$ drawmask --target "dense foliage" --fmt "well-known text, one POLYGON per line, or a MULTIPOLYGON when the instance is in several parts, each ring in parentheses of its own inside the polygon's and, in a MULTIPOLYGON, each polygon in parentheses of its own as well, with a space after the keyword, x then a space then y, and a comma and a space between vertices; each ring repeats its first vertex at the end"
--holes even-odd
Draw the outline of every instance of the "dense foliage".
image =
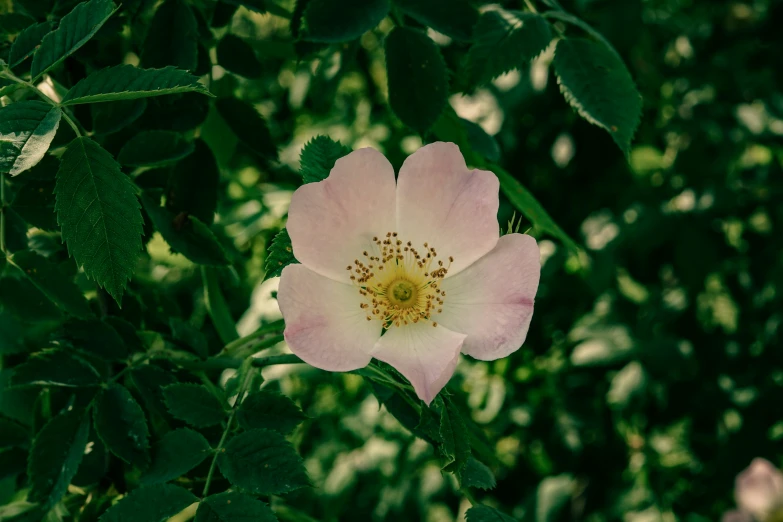
POLYGON ((783 105, 781 3, 672 0, 507 0, 212 0, 0 0, 0 521, 263 521, 364 520, 501 521, 714 520, 732 506, 733 477, 757 455, 781 464, 783 428, 777 413, 783 378, 780 344, 781 224, 783 105), (533 321, 525 346, 508 358, 489 363, 463 358, 450 385, 426 408, 399 374, 380 362, 347 374, 316 371, 286 351, 275 296, 279 271, 294 260, 284 221, 293 189, 325 178, 336 160, 353 149, 373 145, 397 167, 424 142, 455 141, 470 165, 494 171, 502 187, 500 221, 539 238, 543 268, 533 321))

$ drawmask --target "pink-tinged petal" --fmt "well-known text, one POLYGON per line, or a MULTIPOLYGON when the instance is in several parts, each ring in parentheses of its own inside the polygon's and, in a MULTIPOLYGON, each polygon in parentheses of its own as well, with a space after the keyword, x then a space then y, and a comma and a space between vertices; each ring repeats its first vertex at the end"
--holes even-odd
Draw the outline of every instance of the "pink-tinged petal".
POLYGON ((465 335, 454 332, 440 325, 434 328, 430 322, 419 323, 390 328, 377 342, 372 354, 375 358, 391 365, 410 381, 418 397, 428 405, 445 385, 452 375, 457 364, 460 351, 465 335))
POLYGON ((467 335, 461 352, 481 360, 493 360, 507 356, 517 350, 524 342, 532 318, 534 301, 540 278, 540 257, 538 245, 532 236, 520 234, 509 234, 500 238, 495 247, 486 255, 459 274, 443 281, 441 287, 446 292, 442 313, 433 315, 433 320, 453 330, 467 335))
POLYGON ((757 458, 751 462, 750 466, 737 476, 735 486, 735 495, 737 504, 741 509, 750 513, 758 520, 763 520, 773 514, 777 514, 783 510, 783 474, 775 466, 765 459, 757 458))
POLYGON ((469 170, 457 146, 452 143, 437 142, 423 147, 407 158, 401 168, 397 185, 397 229, 402 239, 411 240, 418 249, 425 242, 437 249, 439 259, 455 258, 449 270, 449 277, 464 269, 493 248, 499 237, 497 214, 499 202, 499 181, 493 173, 487 171, 469 170))
POLYGON ((293 193, 287 225, 295 258, 315 272, 338 281, 348 281, 347 267, 373 244, 372 238, 395 230, 395 181, 393 167, 381 153, 373 149, 365 148, 353 152, 337 161, 328 178, 322 181, 304 185, 293 193))
POLYGON ((380 320, 367 321, 365 313, 360 307, 359 291, 350 285, 336 282, 312 271, 303 265, 295 264, 285 267, 282 273, 278 293, 279 306, 286 324, 284 335, 286 341, 293 353, 312 366, 329 371, 351 371, 366 366, 371 360, 370 353, 380 336, 382 328, 380 320))
POLYGON ((747 512, 739 510, 733 510, 724 513, 721 519, 721 522, 755 522, 751 514, 747 512))

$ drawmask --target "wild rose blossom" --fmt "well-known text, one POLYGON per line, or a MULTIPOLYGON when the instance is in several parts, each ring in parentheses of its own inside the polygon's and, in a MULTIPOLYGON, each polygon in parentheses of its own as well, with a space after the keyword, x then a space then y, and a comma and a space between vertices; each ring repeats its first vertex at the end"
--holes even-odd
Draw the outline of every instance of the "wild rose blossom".
POLYGON ((724 513, 723 522, 783 522, 783 473, 767 460, 762 458, 755 458, 750 465, 737 476, 735 484, 735 500, 739 509, 724 513))
POLYGON ((429 404, 452 376, 461 352, 481 360, 493 360, 510 355, 524 342, 530 324, 540 273, 539 249, 534 238, 519 233, 500 236, 497 218, 499 182, 493 172, 468 169, 456 144, 436 143, 423 147, 405 160, 396 182, 393 167, 383 155, 372 148, 357 150, 337 161, 326 180, 301 186, 292 196, 287 226, 295 257, 302 263, 287 266, 283 271, 277 298, 286 324, 284 335, 291 350, 310 365, 329 371, 351 371, 366 366, 373 357, 390 364, 410 381, 419 397, 429 404))

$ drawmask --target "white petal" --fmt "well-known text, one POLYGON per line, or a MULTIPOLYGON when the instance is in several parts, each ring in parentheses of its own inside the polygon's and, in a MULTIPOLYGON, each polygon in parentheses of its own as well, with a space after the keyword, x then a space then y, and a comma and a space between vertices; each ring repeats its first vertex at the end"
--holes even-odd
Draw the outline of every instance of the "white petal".
POLYGON ((457 146, 451 143, 439 142, 424 146, 406 159, 400 170, 397 188, 397 229, 402 239, 411 240, 418 249, 425 241, 437 250, 439 258, 445 259, 452 255, 455 260, 449 270, 449 276, 458 273, 493 248, 498 239, 499 231, 497 216, 499 201, 499 181, 492 172, 477 170, 469 171, 457 146))
POLYGON ((353 152, 337 161, 328 178, 320 182, 303 185, 292 196, 287 225, 295 258, 315 272, 338 281, 348 281, 347 267, 372 245, 372 236, 382 236, 395 229, 395 183, 393 167, 381 153, 373 149, 365 148, 353 152))
POLYGON ((525 340, 532 316, 534 300, 540 277, 540 255, 536 240, 530 236, 519 234, 509 234, 500 238, 494 249, 458 275, 444 280, 441 285, 446 294, 442 313, 433 315, 434 320, 452 330, 467 334, 462 352, 480 360, 492 360, 504 357, 517 350, 525 340))
POLYGON ((449 380, 456 367, 460 351, 465 335, 454 332, 440 325, 433 327, 431 322, 413 324, 391 328, 377 341, 372 356, 391 365, 410 381, 417 395, 428 405, 449 380))
POLYGON ((736 477, 735 494, 737 504, 741 509, 750 513, 758 520, 763 520, 783 507, 783 474, 773 465, 768 461, 762 458, 756 458, 751 462, 750 466, 736 477))
POLYGON ((285 267, 282 273, 278 294, 279 305, 286 324, 284 337, 292 352, 312 366, 329 371, 351 371, 366 366, 372 358, 369 354, 380 337, 382 326, 379 320, 367 321, 366 314, 359 306, 361 302, 358 290, 350 285, 339 283, 315 273, 303 265, 295 264, 285 267))

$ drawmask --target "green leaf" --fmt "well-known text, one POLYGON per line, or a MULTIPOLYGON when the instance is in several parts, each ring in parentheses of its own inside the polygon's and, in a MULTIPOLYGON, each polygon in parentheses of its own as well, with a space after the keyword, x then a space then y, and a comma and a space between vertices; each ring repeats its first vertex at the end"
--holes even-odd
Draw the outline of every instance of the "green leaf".
POLYGON ((88 320, 69 320, 64 327, 64 336, 78 349, 97 357, 111 361, 122 360, 128 356, 128 352, 122 338, 112 326, 99 319, 90 319, 88 320))
POLYGON ((5 449, 11 447, 26 447, 30 436, 27 429, 13 421, 2 416, 0 416, 0 449, 5 449))
POLYGON ((142 194, 141 200, 144 207, 155 227, 170 246, 174 252, 180 253, 194 263, 205 265, 227 265, 229 261, 223 248, 207 225, 194 216, 190 216, 185 213, 175 214, 158 204, 146 194, 142 194))
POLYGON ((78 82, 67 92, 62 101, 62 105, 67 105, 137 99, 164 95, 193 92, 212 96, 203 84, 199 83, 198 78, 185 71, 170 67, 165 67, 158 69, 144 69, 135 67, 131 65, 118 65, 95 72, 78 82))
POLYGON ((21 63, 36 51, 45 35, 51 31, 52 26, 51 22, 46 21, 26 27, 16 38, 11 47, 9 57, 9 67, 15 67, 21 63))
POLYGON ((41 101, 20 101, 0 108, 0 172, 7 172, 14 176, 36 165, 45 155, 56 133, 62 113, 60 109, 41 101))
POLYGON ((466 41, 472 40, 473 28, 479 17, 477 9, 467 0, 393 0, 396 5, 406 14, 422 24, 430 27, 441 33, 457 40, 466 41))
POLYGON ((208 354, 208 349, 207 340, 204 334, 189 323, 177 317, 171 317, 169 323, 173 338, 191 349, 195 353, 201 357, 206 358, 208 354))
POLYGON ((129 372, 131 381, 141 397, 147 409, 169 420, 172 420, 165 406, 163 398, 163 388, 174 383, 176 379, 172 373, 164 371, 157 367, 151 365, 148 365, 133 369, 129 372))
POLYGON ((243 6, 250 10, 263 14, 267 12, 266 0, 226 0, 227 3, 239 6, 243 6))
POLYGON ((36 79, 69 56, 85 44, 93 36, 115 11, 115 4, 110 0, 92 0, 78 4, 70 13, 63 17, 57 29, 44 37, 39 48, 34 54, 31 70, 31 76, 36 79))
POLYGON ((570 105, 587 121, 606 130, 627 157, 633 136, 640 122, 642 106, 642 99, 625 65, 612 49, 603 43, 578 38, 576 39, 563 39, 558 42, 553 63, 561 91, 570 105))
POLYGON ((255 79, 260 77, 262 73, 262 66, 257 57, 252 47, 242 39, 228 32, 219 42, 216 51, 218 64, 231 72, 250 79, 255 79))
POLYGON ((193 152, 194 148, 194 142, 188 140, 180 133, 162 130, 152 130, 141 132, 132 137, 123 147, 116 158, 120 164, 128 166, 160 166, 180 160, 193 152))
POLYGON ((464 487, 474 487, 486 490, 493 489, 496 485, 496 480, 491 470, 485 465, 473 457, 469 457, 467 461, 461 477, 461 485, 464 487))
POLYGON ((580 247, 562 230, 530 192, 516 179, 497 165, 489 165, 489 169, 493 171, 499 178, 501 190, 515 207, 519 210, 540 230, 557 238, 574 253, 580 252, 580 247))
POLYGON ((143 467, 149 460, 149 446, 148 441, 149 433, 146 420, 143 411, 127 389, 119 384, 114 383, 101 390, 95 401, 93 415, 95 430, 109 451, 127 463, 143 467))
POLYGON ((203 385, 184 383, 175 383, 164 388, 163 394, 166 405, 173 416, 186 422, 197 428, 201 428, 219 424, 225 420, 226 414, 220 401, 203 385))
POLYGON ((261 390, 250 394, 243 400, 237 412, 237 420, 240 426, 246 429, 269 429, 277 431, 284 435, 288 434, 307 417, 297 405, 289 397, 261 390))
POLYGON ((264 266, 266 273, 264 279, 266 280, 273 277, 280 277, 285 266, 294 263, 298 263, 293 254, 291 239, 286 229, 282 229, 274 237, 270 245, 269 250, 264 266))
POLYGON ((32 284, 48 297, 52 302, 65 312, 78 317, 90 316, 91 311, 82 293, 70 277, 61 270, 60 266, 54 264, 32 251, 24 250, 15 253, 10 258, 10 262, 18 268, 32 284))
POLYGON ((209 146, 202 140, 198 139, 193 146, 195 151, 182 161, 176 164, 170 176, 166 203, 166 208, 175 215, 183 213, 194 216, 207 225, 212 224, 217 208, 218 191, 220 172, 216 159, 209 146))
POLYGON ((193 494, 181 487, 169 484, 145 486, 133 491, 107 510, 100 518, 98 522, 163 522, 177 514, 198 500, 193 494))
POLYGON ((216 28, 220 28, 224 27, 230 23, 239 6, 230 2, 218 1, 215 7, 210 24, 211 27, 216 28))
POLYGON ((236 328, 236 323, 233 318, 221 291, 218 276, 216 270, 208 267, 202 267, 202 276, 204 291, 204 298, 207 306, 207 310, 222 342, 227 344, 239 338, 236 328))
POLYGON ((513 69, 521 68, 541 53, 549 44, 552 38, 550 24, 538 14, 499 10, 485 11, 479 19, 474 31, 474 42, 468 53, 466 65, 467 75, 473 85, 483 84, 513 69))
POLYGON ((218 463, 223 474, 231 483, 254 494, 263 495, 282 494, 310 485, 308 478, 301 459, 289 442, 280 434, 274 431, 262 429, 253 429, 232 437, 218 458, 218 463))
POLYGON ((309 183, 321 181, 327 178, 336 161, 350 153, 351 149, 343 145, 338 140, 337 142, 326 136, 320 135, 315 137, 305 144, 300 155, 300 172, 304 183, 309 183))
POLYGON ((145 472, 141 479, 141 483, 148 484, 163 483, 184 475, 205 460, 211 453, 211 447, 205 438, 199 433, 187 428, 181 428, 165 434, 152 448, 152 460, 150 468, 145 472))
POLYGON ((11 204, 11 208, 28 223, 36 227, 46 230, 57 230, 57 224, 55 211, 54 180, 35 180, 34 178, 20 188, 11 204))
POLYGON ((467 139, 471 147, 476 153, 490 161, 494 162, 500 160, 500 148, 495 138, 486 133, 480 125, 465 119, 459 118, 460 122, 466 133, 467 139))
POLYGON ((366 32, 376 27, 386 16, 390 9, 389 0, 311 0, 305 9, 303 17, 304 24, 303 39, 318 42, 343 42, 358 38, 366 32))
POLYGON ((143 220, 132 183, 109 154, 94 141, 86 137, 79 137, 70 143, 62 157, 55 188, 57 217, 70 253, 86 274, 104 288, 119 303, 141 253, 141 240, 143 220))
MULTIPOLYGON (((36 322, 43 322, 61 319, 61 312, 44 294, 25 278, 6 277, 0 277, 0 303, 6 311, 25 321, 36 322)), ((8 230, 6 230, 6 246, 11 252, 16 250, 9 247, 9 241, 8 230)), ((8 227, 8 220, 5 225, 8 227)))
POLYGON ((107 134, 119 131, 132 123, 140 117, 147 107, 147 101, 143 98, 138 99, 101 103, 92 106, 93 131, 97 134, 107 134))
POLYGON ((469 443, 469 435, 465 424, 459 411, 450 399, 447 398, 441 413, 440 426, 440 437, 444 443, 439 448, 441 452, 447 460, 446 470, 453 471, 459 478, 471 455, 471 451, 469 443))
POLYGON ((232 491, 210 496, 201 502, 196 513, 195 522, 277 522, 277 519, 271 509, 264 503, 242 493, 232 491))
POLYGON ((172 65, 185 70, 194 70, 197 65, 197 57, 198 53, 197 42, 198 33, 196 17, 190 7, 182 0, 167 0, 159 6, 150 24, 141 57, 141 63, 146 67, 161 67, 172 65))
POLYGON ((29 386, 33 385, 42 386, 89 387, 98 385, 101 379, 99 374, 88 362, 73 354, 58 349, 56 350, 47 350, 34 354, 23 363, 15 367, 11 380, 12 386, 29 386))
POLYGON ((448 74, 444 60, 437 45, 423 32, 403 27, 396 27, 386 38, 385 45, 389 95, 389 102, 394 112, 403 123, 420 133, 426 132, 436 121, 446 105, 448 93, 448 74))
POLYGON ((42 428, 33 441, 28 462, 28 474, 30 478, 31 488, 28 497, 29 501, 42 503, 48 506, 55 504, 64 495, 82 460, 88 440, 89 428, 88 416, 81 410, 72 409, 54 417, 42 428))
POLYGON ((270 132, 265 121, 253 106, 241 100, 234 98, 221 98, 216 101, 216 107, 220 115, 239 139, 248 149, 262 158, 271 159, 277 159, 277 149, 270 132))
POLYGON ((483 505, 475 505, 465 513, 466 522, 516 522, 515 519, 504 514, 496 509, 483 505))

